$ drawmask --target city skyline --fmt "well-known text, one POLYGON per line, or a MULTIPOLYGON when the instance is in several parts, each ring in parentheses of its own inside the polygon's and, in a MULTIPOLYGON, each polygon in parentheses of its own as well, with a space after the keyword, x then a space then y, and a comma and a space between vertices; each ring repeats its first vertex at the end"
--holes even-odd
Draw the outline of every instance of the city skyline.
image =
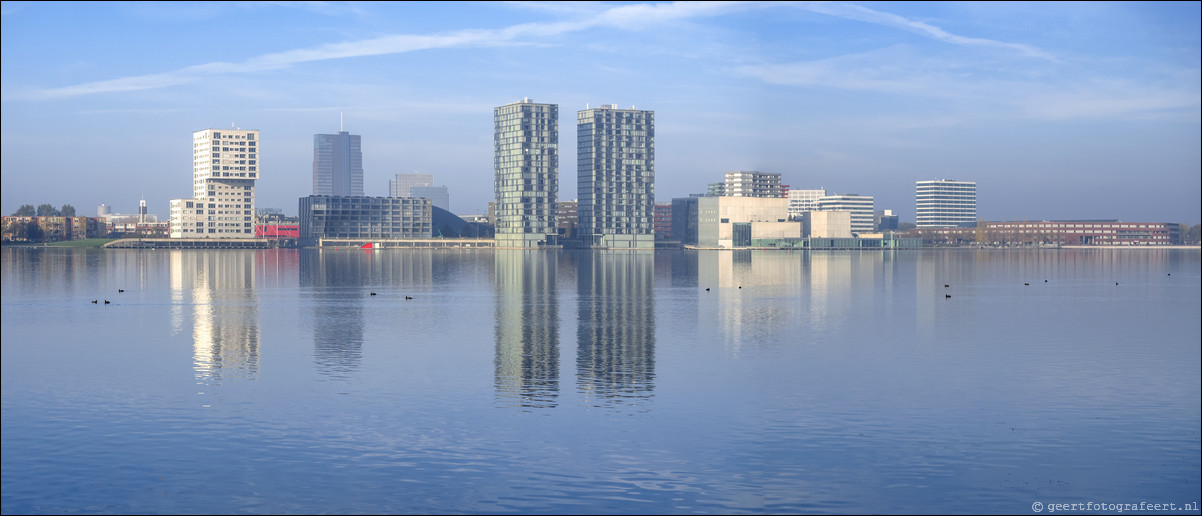
MULTIPOLYGON (((3 3, 2 212, 11 213, 23 204, 71 204, 84 215, 105 203, 117 212, 136 212, 138 199, 148 199, 150 214, 166 215, 169 200, 186 192, 190 167, 187 134, 206 128, 255 127, 268 146, 266 174, 256 188, 256 206, 292 211, 311 186, 313 134, 325 133, 344 112, 346 130, 364 138, 364 195, 385 196, 396 172, 434 171, 450 189, 459 213, 484 213, 493 194, 489 116, 493 108, 527 97, 573 112, 607 103, 657 112, 656 201, 698 193, 725 172, 745 169, 778 174, 793 188, 874 196, 877 206, 914 222, 914 181, 948 178, 978 183, 978 217, 990 220, 1101 218, 1198 223, 1200 154, 1199 3, 1088 3, 1060 4, 596 3, 370 4, 3 3), (127 159, 130 144, 139 147, 138 160, 127 159)), ((561 156, 577 154, 575 133, 560 137, 561 156)), ((570 179, 558 192, 559 201, 578 198, 570 179)))

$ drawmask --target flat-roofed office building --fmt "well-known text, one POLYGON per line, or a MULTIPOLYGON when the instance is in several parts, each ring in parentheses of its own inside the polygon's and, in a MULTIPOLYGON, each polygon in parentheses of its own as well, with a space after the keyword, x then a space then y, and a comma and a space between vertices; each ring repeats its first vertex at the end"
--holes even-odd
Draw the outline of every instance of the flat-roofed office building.
POLYGON ((766 173, 754 171, 735 171, 725 173, 725 181, 722 195, 740 197, 764 197, 777 198, 782 197, 781 173, 766 173))
POLYGON ((299 198, 299 236, 301 245, 314 245, 318 239, 401 239, 430 238, 432 234, 432 204, 429 199, 406 197, 324 196, 309 196, 299 198))
POLYGON ((870 233, 875 231, 874 218, 874 197, 855 194, 834 194, 821 197, 818 201, 819 211, 846 211, 851 213, 851 230, 853 234, 870 233))
POLYGON ((578 200, 579 234, 585 245, 597 248, 654 248, 654 111, 621 109, 612 104, 578 111, 577 129, 578 141, 578 200))
POLYGON ((361 135, 353 135, 341 130, 338 134, 314 134, 313 179, 313 195, 352 196, 364 196, 361 139, 361 135))
POLYGON ((519 248, 557 245, 556 208, 558 193, 558 106, 554 104, 538 104, 527 98, 494 109, 494 140, 495 246, 500 247, 512 247, 519 248))
POLYGON ((976 183, 972 182, 941 179, 942 180, 916 181, 916 228, 974 227, 976 223, 976 183))
POLYGON ((827 195, 826 189, 798 189, 788 191, 787 195, 788 203, 788 212, 791 218, 799 218, 803 213, 818 211, 818 199, 827 195))

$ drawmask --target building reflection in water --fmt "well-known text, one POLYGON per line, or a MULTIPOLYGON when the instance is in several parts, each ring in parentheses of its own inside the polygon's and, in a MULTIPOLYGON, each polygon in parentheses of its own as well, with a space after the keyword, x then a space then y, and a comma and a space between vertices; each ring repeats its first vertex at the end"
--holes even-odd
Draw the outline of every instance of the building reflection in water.
POLYGON ((547 408, 556 406, 559 393, 558 310, 558 296, 556 286, 557 251, 519 250, 500 250, 495 250, 494 261, 495 290, 497 295, 495 336, 496 344, 494 380, 497 396, 509 405, 532 408, 547 408))
POLYGON ((258 374, 260 353, 260 337, 258 323, 258 303, 255 292, 255 251, 223 250, 169 250, 170 273, 173 305, 172 323, 176 332, 182 330, 185 305, 192 306, 193 366, 198 382, 206 384, 218 384, 224 379, 249 378, 258 374))
POLYGON ((578 313, 577 385, 586 402, 599 405, 645 400, 651 398, 655 376, 654 251, 594 251, 580 255, 577 275, 578 313))

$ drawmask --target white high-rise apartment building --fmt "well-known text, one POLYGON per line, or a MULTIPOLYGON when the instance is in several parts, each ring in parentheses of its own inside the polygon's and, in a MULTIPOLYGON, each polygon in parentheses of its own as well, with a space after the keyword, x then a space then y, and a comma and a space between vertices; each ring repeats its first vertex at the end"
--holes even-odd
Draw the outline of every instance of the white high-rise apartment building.
POLYGON ((777 198, 782 197, 781 178, 780 173, 764 173, 752 171, 725 172, 725 183, 722 195, 726 196, 747 197, 766 197, 777 198))
POLYGON ((973 227, 976 222, 976 183, 946 179, 940 180, 916 181, 916 228, 973 227))
POLYGON ((598 108, 578 111, 578 232, 586 245, 599 248, 654 248, 654 111, 620 109, 615 105, 604 105, 598 108))
POLYGON ((171 204, 170 234, 172 238, 254 238, 254 187, 259 175, 259 131, 235 129, 207 129, 193 132, 193 197, 189 199, 172 199, 171 204))
POLYGON ((874 197, 855 194, 835 194, 821 197, 818 201, 819 211, 846 211, 851 213, 851 230, 853 234, 870 233, 874 231, 874 197))
POLYGON ((826 189, 810 189, 808 190, 790 190, 787 195, 788 201, 788 211, 790 218, 798 218, 802 213, 818 211, 818 200, 827 194, 826 189))
POLYGON ((494 140, 495 246, 520 248, 557 245, 556 203, 558 199, 558 106, 554 104, 538 104, 527 98, 494 109, 494 140))

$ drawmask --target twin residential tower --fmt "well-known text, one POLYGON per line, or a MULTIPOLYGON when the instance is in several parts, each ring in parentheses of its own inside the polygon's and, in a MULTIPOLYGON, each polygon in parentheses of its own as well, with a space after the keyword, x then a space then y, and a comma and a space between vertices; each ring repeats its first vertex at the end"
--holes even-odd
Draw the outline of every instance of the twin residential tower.
MULTIPOLYGON (((634 109, 618 109, 616 105, 605 105, 577 112, 578 231, 584 245, 595 248, 653 248, 654 174, 654 112, 634 109)), ((557 245, 556 208, 558 197, 558 105, 533 103, 529 98, 494 109, 494 146, 496 247, 532 248, 557 245)))

